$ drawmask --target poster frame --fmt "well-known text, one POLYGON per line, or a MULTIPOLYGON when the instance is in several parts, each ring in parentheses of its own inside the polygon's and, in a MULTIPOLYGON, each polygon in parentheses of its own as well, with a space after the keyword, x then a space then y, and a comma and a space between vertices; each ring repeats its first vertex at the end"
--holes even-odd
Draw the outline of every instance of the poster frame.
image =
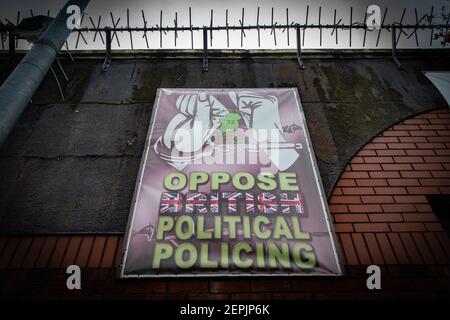
POLYGON ((192 278, 199 277, 203 278, 208 277, 284 277, 288 276, 295 277, 337 277, 345 275, 342 263, 342 252, 335 234, 330 213, 328 208, 326 195, 324 191, 322 182, 311 141, 303 108, 300 99, 298 88, 286 87, 282 88, 158 88, 153 106, 151 119, 145 142, 135 186, 126 228, 121 257, 117 272, 118 278, 123 279, 150 278, 192 278), (147 160, 151 146, 150 143, 160 104, 160 99, 161 95, 164 90, 222 91, 237 90, 277 90, 291 90, 294 94, 300 118, 303 123, 303 129, 306 142, 308 146, 308 153, 312 165, 315 182, 320 194, 320 198, 325 220, 330 238, 334 258, 338 271, 337 273, 322 273, 324 274, 289 272, 282 273, 258 272, 240 272, 242 271, 220 273, 216 272, 199 271, 191 271, 188 273, 134 274, 124 274, 127 255, 131 238, 131 229, 133 225, 137 204, 137 200, 139 196, 143 177, 147 160))

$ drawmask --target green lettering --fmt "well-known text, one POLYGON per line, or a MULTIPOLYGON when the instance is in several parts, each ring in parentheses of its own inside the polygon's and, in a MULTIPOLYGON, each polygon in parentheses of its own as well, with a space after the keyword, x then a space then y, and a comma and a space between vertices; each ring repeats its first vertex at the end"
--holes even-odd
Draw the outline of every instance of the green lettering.
POLYGON ((253 188, 255 183, 255 179, 254 179, 253 175, 247 172, 237 172, 233 177, 232 181, 233 185, 236 189, 245 191, 253 188), (246 182, 242 184, 241 179, 245 177, 246 182))
POLYGON ((271 235, 270 231, 269 230, 265 230, 263 231, 261 227, 261 224, 268 225, 270 224, 270 220, 265 216, 256 216, 253 222, 253 231, 256 237, 258 237, 260 239, 268 239, 271 235))
POLYGON ((263 172, 259 174, 258 174, 257 178, 259 182, 258 181, 257 185, 260 190, 267 191, 272 191, 276 189, 277 185, 274 174, 269 172, 263 172))
POLYGON ((189 190, 192 191, 196 191, 198 188, 198 186, 207 182, 209 178, 208 174, 204 172, 191 172, 190 177, 189 186, 189 190))
POLYGON ((313 248, 310 244, 303 242, 299 242, 294 245, 294 246, 292 250, 293 257, 295 262, 300 268, 305 269, 310 269, 316 266, 316 259, 313 248))
POLYGON ((274 243, 269 243, 268 246, 268 256, 269 264, 270 268, 275 268, 278 266, 278 262, 283 268, 290 268, 289 248, 287 243, 282 243, 278 245, 274 243), (280 248, 279 246, 281 246, 281 250, 280 248))
POLYGON ((181 172, 173 172, 165 177, 164 182, 164 186, 167 190, 174 191, 178 191, 183 189, 186 185, 187 179, 186 175, 181 172), (175 179, 176 183, 173 183, 175 179))
POLYGON ((226 172, 213 172, 211 178, 211 190, 213 191, 217 191, 220 189, 220 185, 228 183, 230 180, 230 174, 226 172))
POLYGON ((192 237, 194 233, 194 221, 192 217, 191 216, 183 215, 178 218, 177 221, 175 228, 175 232, 178 239, 182 240, 186 240, 192 237), (186 228, 183 227, 186 226, 186 228))
POLYGON ((160 268, 161 262, 161 260, 163 260, 167 259, 172 255, 173 251, 173 249, 171 245, 166 243, 156 243, 154 249, 152 268, 160 268))
POLYGON ((275 222, 274 230, 273 235, 274 239, 281 239, 279 238, 284 237, 287 239, 292 239, 293 237, 288 224, 283 216, 277 216, 275 222))
POLYGON ((177 249, 175 253, 175 262, 177 266, 183 269, 185 269, 193 267, 197 259, 197 252, 196 248, 193 244, 189 243, 182 243, 177 249))
POLYGON ((239 242, 234 246, 232 254, 233 261, 235 265, 239 268, 247 268, 251 266, 253 262, 253 260, 249 258, 243 259, 241 259, 241 251, 245 251, 247 253, 251 252, 252 250, 251 246, 247 243, 243 242, 239 242))
POLYGON ((159 218, 157 230, 157 234, 156 239, 159 240, 163 240, 164 238, 164 233, 171 230, 173 228, 174 224, 174 220, 172 216, 160 216, 159 218))
POLYGON ((299 189, 296 173, 292 172, 280 172, 278 173, 280 185, 280 190, 285 191, 298 191, 299 189))

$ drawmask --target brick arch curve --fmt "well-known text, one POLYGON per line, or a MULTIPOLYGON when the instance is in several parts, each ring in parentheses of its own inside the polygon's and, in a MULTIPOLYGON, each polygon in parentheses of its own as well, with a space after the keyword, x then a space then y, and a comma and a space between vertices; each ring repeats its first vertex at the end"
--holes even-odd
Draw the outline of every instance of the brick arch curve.
POLYGON ((432 194, 450 194, 450 108, 440 108, 401 121, 376 136, 363 147, 352 159, 343 171, 332 192, 329 201, 330 211, 333 218, 334 228, 342 248, 344 263, 349 266, 374 264, 385 265, 424 264, 428 265, 441 264, 448 264, 450 260, 450 242, 429 203, 426 196, 432 194))

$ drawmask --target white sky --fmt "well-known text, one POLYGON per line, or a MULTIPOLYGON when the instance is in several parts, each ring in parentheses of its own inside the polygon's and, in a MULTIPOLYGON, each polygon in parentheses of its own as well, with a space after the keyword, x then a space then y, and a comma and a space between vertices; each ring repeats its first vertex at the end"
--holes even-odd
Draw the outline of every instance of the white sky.
MULTIPOLYGON (((280 24, 286 24, 286 8, 289 8, 290 21, 305 23, 306 6, 309 5, 309 23, 318 23, 318 7, 322 5, 322 24, 333 24, 334 9, 337 9, 337 20, 342 19, 342 23, 349 24, 350 7, 353 7, 353 21, 363 22, 366 7, 371 4, 378 4, 383 12, 387 5, 389 9, 385 23, 399 22, 403 9, 407 8, 404 23, 415 23, 414 7, 416 7, 420 18, 434 7, 435 23, 443 23, 441 16, 443 5, 447 13, 450 9, 450 0, 432 0, 428 1, 416 0, 377 1, 371 0, 317 0, 313 1, 297 0, 229 0, 225 1, 209 0, 91 0, 82 26, 91 27, 89 16, 97 23, 98 16, 102 16, 101 26, 112 26, 110 11, 116 19, 120 17, 119 26, 126 26, 126 9, 130 9, 130 26, 143 26, 141 10, 144 10, 146 18, 152 26, 159 24, 160 10, 163 10, 163 26, 172 25, 176 12, 178 12, 178 26, 189 26, 188 8, 192 7, 193 25, 210 25, 210 10, 214 9, 214 25, 225 25, 225 10, 229 9, 229 25, 238 25, 243 8, 245 8, 245 24, 255 24, 257 7, 260 6, 260 24, 270 24, 272 6, 274 9, 274 20, 280 24)), ((29 17, 31 9, 35 15, 46 14, 48 9, 53 17, 66 0, 19 0, 15 1, 0 0, 0 18, 4 23, 6 18, 15 22, 18 10, 21 10, 21 17, 29 17)), ((335 44, 335 36, 331 36, 331 30, 323 30, 323 48, 349 48, 349 31, 339 29, 339 45, 335 44)), ((277 49, 295 48, 295 30, 290 31, 290 46, 288 46, 286 34, 277 29, 277 49)), ((94 33, 85 34, 88 46, 80 39, 78 49, 103 49, 104 47, 99 36, 94 44, 93 40, 94 33)), ((306 30, 305 48, 319 48, 319 30, 306 30)), ((256 31, 247 31, 243 48, 248 49, 258 48, 256 31)), ((261 48, 274 49, 273 35, 268 31, 261 31, 261 48)), ((213 48, 226 48, 226 32, 214 32, 213 48)), ((190 32, 179 33, 177 48, 191 48, 190 32)), ((230 31, 230 48, 241 48, 240 39, 240 31, 230 31)), ((135 49, 146 49, 146 44, 142 34, 134 33, 133 40, 135 49)), ((174 33, 163 34, 163 48, 167 49, 174 48, 174 33)), ((352 48, 362 47, 363 31, 353 31, 352 48)), ((119 33, 120 49, 130 49, 129 33, 119 33)), ((148 34, 150 48, 160 48, 160 33, 148 34)), ((391 41, 389 32, 383 30, 380 41, 380 48, 389 48, 391 41)), ((429 47, 430 31, 420 31, 419 36, 421 47, 429 47)), ((402 35, 398 47, 416 47, 414 36, 409 39, 402 35)), ((366 48, 374 48, 378 32, 367 32, 366 48)), ((202 34, 194 31, 194 48, 202 48, 202 34)), ((70 49, 74 49, 77 38, 76 34, 72 34, 69 40, 70 49)), ((435 40, 432 45, 440 47, 440 40, 435 40)), ((26 48, 26 41, 21 41, 20 48, 26 48)), ((119 48, 115 39, 112 48, 119 48)))

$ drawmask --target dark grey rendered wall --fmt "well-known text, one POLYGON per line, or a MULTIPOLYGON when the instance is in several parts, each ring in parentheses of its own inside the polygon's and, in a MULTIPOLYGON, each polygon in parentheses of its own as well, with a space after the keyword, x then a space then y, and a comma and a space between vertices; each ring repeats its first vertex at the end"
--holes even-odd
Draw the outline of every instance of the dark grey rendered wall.
MULTIPOLYGON (((0 233, 119 233, 124 231, 156 90, 160 87, 218 87, 222 88, 245 87, 298 87, 325 189, 328 194, 347 163, 358 150, 375 135, 396 122, 418 113, 446 105, 438 92, 422 74, 422 70, 450 70, 450 60, 444 56, 437 57, 425 56, 401 59, 406 69, 400 72, 389 58, 306 58, 307 69, 303 71, 298 69, 295 59, 269 58, 254 58, 248 56, 242 59, 211 59, 208 73, 202 73, 200 59, 116 59, 107 73, 101 72, 101 60, 78 59, 75 63, 65 60, 63 64, 71 81, 63 84, 67 101, 62 103, 54 80, 48 75, 0 152, 0 233)), ((0 60, 1 81, 8 75, 8 69, 5 60, 0 60)))

